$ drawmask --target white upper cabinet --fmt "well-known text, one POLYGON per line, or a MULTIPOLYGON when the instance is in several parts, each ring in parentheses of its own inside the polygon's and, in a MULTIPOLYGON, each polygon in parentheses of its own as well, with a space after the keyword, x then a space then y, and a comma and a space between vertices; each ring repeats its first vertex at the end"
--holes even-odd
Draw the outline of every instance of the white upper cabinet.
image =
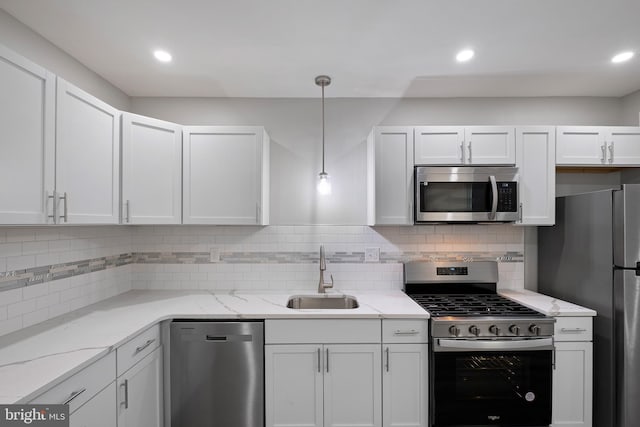
POLYGON ((48 216, 48 196, 53 194, 54 189, 55 129, 55 76, 43 68, 25 59, 0 45, 0 128, 2 132, 2 141, 0 147, 0 224, 39 224, 52 223, 48 216))
POLYGON ((589 126, 558 127, 557 154, 557 164, 571 166, 640 166, 640 127, 589 126))
POLYGON ((466 152, 466 163, 472 165, 514 165, 516 162, 516 152, 514 133, 514 127, 496 126, 476 126, 465 128, 466 152))
POLYGON ((416 165, 461 165, 465 163, 465 138, 464 127, 426 126, 415 128, 415 153, 414 160, 416 165))
POLYGON ((607 138, 606 136, 608 162, 613 165, 620 166, 640 166, 640 127, 611 127, 607 129, 607 138))
POLYGON ((514 128, 505 126, 479 126, 463 127, 428 126, 415 128, 415 165, 512 165, 516 164, 514 128))
POLYGON ((130 224, 181 224, 182 190, 182 127, 176 124, 129 113, 122 113, 122 222, 130 224))
POLYGON ((55 216, 60 218, 59 222, 72 224, 89 223, 99 224, 104 223, 115 224, 119 222, 119 136, 119 111, 58 77, 57 82, 56 135, 56 191, 59 197, 55 216))
POLYGON ((528 225, 553 225, 555 221, 555 178, 556 174, 555 167, 556 140, 555 127, 547 127, 534 126, 516 128, 516 137, 517 165, 519 173, 519 181, 520 219, 517 224, 528 225))
POLYGON ((376 127, 368 138, 368 225, 408 225, 413 224, 413 179, 414 133, 412 127, 376 127))
POLYGON ((269 138, 262 127, 208 126, 189 126, 184 128, 183 147, 183 223, 188 224, 231 224, 264 225, 268 224, 269 154, 269 138))

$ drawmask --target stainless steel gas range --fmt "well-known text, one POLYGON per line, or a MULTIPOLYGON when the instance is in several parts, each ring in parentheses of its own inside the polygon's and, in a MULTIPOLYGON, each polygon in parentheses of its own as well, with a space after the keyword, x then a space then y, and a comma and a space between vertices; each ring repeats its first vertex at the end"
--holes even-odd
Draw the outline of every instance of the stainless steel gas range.
POLYGON ((555 320, 497 294, 498 271, 496 262, 451 263, 443 262, 407 262, 404 267, 405 292, 430 314, 430 423, 432 427, 455 426, 548 426, 551 422, 553 360, 554 356, 553 329, 555 320))

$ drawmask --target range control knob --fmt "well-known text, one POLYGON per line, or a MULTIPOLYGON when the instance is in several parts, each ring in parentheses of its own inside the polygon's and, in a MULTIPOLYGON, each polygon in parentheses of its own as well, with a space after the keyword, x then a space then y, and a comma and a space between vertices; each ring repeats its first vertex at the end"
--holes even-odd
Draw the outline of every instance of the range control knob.
POLYGON ((453 325, 449 327, 449 331, 451 335, 458 336, 460 332, 460 330, 457 326, 453 325))
POLYGON ((490 332, 496 335, 496 336, 499 335, 500 331, 500 329, 499 327, 495 325, 491 325, 489 328, 489 332, 490 332))
POLYGON ((513 334, 517 336, 520 332, 520 327, 516 325, 512 325, 509 327, 509 331, 513 334))
POLYGON ((469 332, 473 335, 478 336, 480 332, 479 328, 475 325, 471 325, 469 328, 469 332))
POLYGON ((537 336, 538 335, 540 334, 540 327, 534 324, 532 324, 531 326, 530 324, 529 330, 532 334, 537 336))

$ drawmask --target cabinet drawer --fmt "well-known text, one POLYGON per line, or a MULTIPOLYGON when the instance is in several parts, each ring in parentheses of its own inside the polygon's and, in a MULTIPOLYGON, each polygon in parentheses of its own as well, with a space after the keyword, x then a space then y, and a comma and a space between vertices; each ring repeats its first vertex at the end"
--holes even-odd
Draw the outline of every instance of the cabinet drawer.
POLYGON ((121 375, 142 359, 160 345, 160 328, 158 323, 150 328, 144 331, 117 349, 117 376, 121 375))
POLYGON ((592 341, 593 336, 592 323, 592 317, 556 317, 556 322, 554 328, 554 337, 555 341, 592 341))
POLYGON ((270 320, 266 319, 265 324, 265 344, 310 343, 381 343, 381 327, 379 319, 304 319, 288 320, 278 319, 270 320))
POLYGON ((428 343, 428 321, 424 319, 387 319, 382 321, 382 337, 383 343, 428 343))
POLYGON ((98 393, 110 383, 115 380, 116 367, 115 364, 116 361, 115 352, 112 352, 81 371, 32 400, 31 403, 44 404, 60 404, 68 402, 70 414, 72 413, 98 393))

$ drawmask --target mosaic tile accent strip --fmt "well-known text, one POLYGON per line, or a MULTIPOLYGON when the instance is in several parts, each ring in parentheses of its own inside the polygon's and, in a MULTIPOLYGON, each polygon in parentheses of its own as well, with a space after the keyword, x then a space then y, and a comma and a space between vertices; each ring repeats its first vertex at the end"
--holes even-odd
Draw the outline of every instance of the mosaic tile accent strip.
MULTIPOLYGON (((220 254, 220 261, 212 263, 208 252, 150 252, 128 253, 67 263, 42 266, 28 269, 11 271, 0 273, 0 292, 13 289, 90 273, 131 264, 296 264, 315 264, 319 262, 318 251, 312 252, 224 252, 220 254)), ((520 252, 447 252, 407 251, 409 252, 380 252, 380 264, 391 264, 417 260, 436 262, 437 261, 461 261, 468 262, 494 260, 504 263, 524 263, 524 255, 520 252)), ((326 254, 326 259, 329 264, 358 264, 365 263, 365 253, 361 251, 347 252, 341 251, 326 254)))
POLYGON ((0 273, 0 291, 4 291, 21 287, 33 285, 90 273, 131 264, 134 259, 134 254, 130 253, 65 263, 42 266, 27 269, 10 271, 4 273, 0 273))

